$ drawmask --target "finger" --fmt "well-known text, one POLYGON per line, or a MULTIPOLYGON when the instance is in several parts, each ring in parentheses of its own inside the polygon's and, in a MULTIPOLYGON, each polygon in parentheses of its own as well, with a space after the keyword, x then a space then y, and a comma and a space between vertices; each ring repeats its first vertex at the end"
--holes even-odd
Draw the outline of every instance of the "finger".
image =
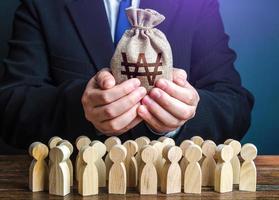
POLYGON ((189 105, 196 106, 197 104, 197 95, 194 89, 193 89, 189 87, 182 87, 172 82, 165 79, 159 79, 156 83, 156 87, 157 87, 169 94, 171 96, 189 105))
POLYGON ((178 68, 173 68, 173 82, 174 82, 181 86, 184 86, 187 80, 187 75, 186 71, 178 68))
POLYGON ((98 120, 101 121, 103 121, 115 118, 121 115, 126 112, 130 109, 136 104, 140 102, 142 98, 146 95, 147 92, 145 88, 144 87, 140 87, 136 89, 129 94, 125 96, 110 104, 104 106, 98 107, 97 107, 93 110, 93 114, 96 116, 98 116, 98 120))
POLYGON ((141 105, 140 107, 139 105, 138 112, 139 115, 155 132, 162 133, 171 131, 174 130, 167 127, 161 122, 152 115, 146 107, 145 105, 141 105))
POLYGON ((142 101, 142 104, 146 106, 150 113, 166 126, 172 128, 177 128, 180 124, 181 121, 173 116, 168 112, 152 99, 148 96, 148 95, 144 97, 142 101))
POLYGON ((109 137, 112 136, 118 136, 124 133, 125 133, 136 126, 141 122, 144 120, 142 118, 138 116, 139 117, 137 117, 127 126, 123 129, 119 131, 115 132, 107 132, 103 134, 107 136, 109 137))
POLYGON ((190 106, 172 97, 162 90, 158 88, 153 88, 150 92, 149 94, 152 99, 156 102, 164 109, 168 112, 172 114, 175 118, 177 118, 181 120, 187 120, 193 117, 195 113, 195 106, 190 106))
POLYGON ((105 68, 103 69, 97 73, 96 77, 96 81, 99 87, 104 90, 109 89, 115 86, 116 82, 115 84, 115 79, 111 73, 108 68, 105 68))
POLYGON ((108 120, 104 122, 102 122, 102 126, 104 127, 104 131, 107 132, 118 132, 120 131, 130 124, 137 116, 137 108, 139 107, 140 103, 139 103, 134 106, 128 111, 118 117, 111 120, 108 120))
POLYGON ((96 107, 97 106, 101 106, 109 104, 127 95, 133 91, 140 86, 141 83, 140 83, 139 79, 133 78, 134 79, 130 79, 110 89, 106 90, 94 89, 90 90, 88 95, 90 96, 92 104, 92 106, 96 107))

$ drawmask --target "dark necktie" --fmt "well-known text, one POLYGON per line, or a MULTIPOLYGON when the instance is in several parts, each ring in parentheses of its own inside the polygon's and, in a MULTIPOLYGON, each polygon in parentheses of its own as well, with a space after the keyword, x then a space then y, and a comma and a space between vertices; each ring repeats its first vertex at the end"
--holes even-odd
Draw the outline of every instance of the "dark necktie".
POLYGON ((126 9, 127 8, 131 6, 131 0, 121 0, 119 7, 118 17, 117 19, 115 32, 114 41, 115 46, 117 46, 118 43, 125 31, 131 27, 130 23, 129 22, 125 11, 126 9))

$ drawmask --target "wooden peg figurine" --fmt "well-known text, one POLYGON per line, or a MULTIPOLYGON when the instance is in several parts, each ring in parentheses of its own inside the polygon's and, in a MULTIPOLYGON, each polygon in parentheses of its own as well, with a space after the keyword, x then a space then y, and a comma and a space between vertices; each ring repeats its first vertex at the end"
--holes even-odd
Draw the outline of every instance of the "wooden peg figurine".
POLYGON ((109 194, 126 194, 127 180, 126 169, 124 163, 124 161, 127 155, 127 151, 125 147, 123 145, 117 144, 112 147, 109 153, 109 157, 113 163, 110 169, 109 174, 109 186, 108 190, 109 194))
POLYGON ((107 154, 105 158, 106 172, 106 176, 107 176, 106 178, 108 181, 109 171, 112 165, 112 161, 110 160, 109 153, 111 149, 114 145, 121 144, 121 140, 117 137, 113 136, 105 140, 106 149, 108 153, 107 154))
POLYGON ((138 163, 138 169, 141 164, 141 158, 140 153, 139 153, 142 147, 149 144, 150 143, 150 139, 149 138, 145 136, 142 136, 138 138, 134 141, 137 143, 138 147, 138 152, 135 157, 136 159, 137 165, 138 163))
POLYGON ((231 146, 230 145, 226 145, 220 144, 222 145, 218 145, 216 153, 218 158, 218 162, 216 166, 215 173, 215 179, 214 190, 221 193, 230 192, 232 191, 233 187, 233 171, 232 166, 230 162, 233 156, 233 150, 231 146))
POLYGON ((124 163, 125 165, 127 176, 127 187, 136 187, 138 182, 138 166, 135 157, 134 157, 135 155, 138 151, 138 146, 136 142, 132 140, 128 140, 122 145, 126 148, 127 152, 127 155, 124 163))
POLYGON ((195 144, 201 147, 204 141, 204 139, 202 137, 198 136, 193 136, 191 139, 195 144))
POLYGON ((79 194, 83 196, 86 196, 98 194, 98 171, 96 166, 95 163, 98 159, 98 153, 94 147, 90 146, 83 146, 80 151, 80 156, 81 164, 79 173, 78 190, 79 194))
MULTIPOLYGON (((72 162, 70 158, 70 157, 66 160, 66 162, 69 168, 70 172, 70 186, 73 186, 73 167, 72 162)), ((58 142, 57 145, 64 145, 68 147, 70 151, 70 156, 72 155, 74 149, 72 144, 68 141, 66 140, 62 140, 58 142)))
POLYGON ((233 184, 239 184, 240 176, 240 161, 238 157, 239 154, 241 150, 241 145, 239 141, 231 139, 227 139, 224 144, 229 145, 233 148, 234 154, 232 159, 231 162, 233 170, 233 184))
POLYGON ((216 150, 216 144, 211 140, 206 140, 202 145, 202 152, 205 157, 201 167, 202 171, 202 186, 214 186, 214 180, 216 165, 216 160, 215 162, 214 157, 216 150))
POLYGON ((176 193, 180 193, 181 191, 181 171, 180 167, 178 163, 182 156, 182 151, 179 147, 170 145, 168 145, 164 147, 163 152, 163 157, 164 157, 166 161, 163 167, 161 175, 162 175, 161 184, 161 192, 168 194, 176 193))
POLYGON ((182 177, 182 187, 184 184, 184 179, 185 173, 188 163, 188 161, 185 156, 185 153, 187 149, 190 145, 194 144, 194 142, 190 140, 184 140, 180 145, 180 149, 181 147, 183 157, 180 162, 180 166, 182 174, 181 179, 182 177))
POLYGON ((187 167, 185 172, 184 183, 184 193, 194 193, 199 194, 201 193, 202 179, 202 174, 201 170, 200 165, 198 162, 202 157, 202 152, 201 147, 195 144, 191 144, 187 149, 185 153, 185 157, 186 157, 189 163, 187 167))
POLYGON ((78 153, 76 157, 75 168, 75 173, 76 171, 75 175, 77 182, 79 179, 79 169, 81 164, 79 152, 82 147, 84 146, 88 146, 91 142, 91 140, 86 136, 79 136, 76 140, 75 142, 77 150, 78 150, 78 153))
POLYGON ((106 153, 106 148, 105 144, 99 141, 95 140, 93 141, 92 141, 90 145, 98 154, 98 158, 95 163, 96 166, 98 171, 98 175, 99 187, 106 187, 106 166, 104 161, 103 158, 106 153))
POLYGON ((39 142, 35 142, 30 145, 29 150, 29 154, 34 158, 30 166, 29 171, 29 189, 33 192, 37 192, 47 190, 48 186, 48 174, 49 170, 46 161, 45 163, 45 159, 48 155, 48 151, 49 153, 48 147, 44 144, 39 142))
POLYGON ((68 147, 64 145, 60 145, 62 146, 57 146, 51 149, 49 155, 52 164, 51 165, 49 176, 49 193, 55 195, 61 196, 65 196, 70 193, 70 172, 68 166, 66 162, 70 155, 70 151, 68 147))
POLYGON ((241 150, 241 156, 244 160, 244 161, 241 167, 240 173, 240 177, 239 190, 244 191, 249 191, 253 192, 256 191, 257 174, 256 167, 254 163, 254 159, 256 158, 257 154, 257 150, 256 146, 253 145, 248 143, 243 146, 241 150))
POLYGON ((151 194, 157 194, 157 174, 155 165, 154 165, 158 155, 157 156, 157 151, 154 147, 150 145, 146 145, 141 149, 140 153, 143 165, 140 167, 139 178, 139 186, 140 194, 150 195, 151 194))
POLYGON ((155 165, 158 176, 158 181, 157 185, 160 186, 161 180, 162 174, 161 176, 162 169, 164 165, 165 161, 165 159, 163 159, 162 154, 163 149, 165 145, 162 142, 154 140, 155 141, 151 141, 150 144, 152 146, 156 149, 157 153, 157 158, 155 162, 155 165))

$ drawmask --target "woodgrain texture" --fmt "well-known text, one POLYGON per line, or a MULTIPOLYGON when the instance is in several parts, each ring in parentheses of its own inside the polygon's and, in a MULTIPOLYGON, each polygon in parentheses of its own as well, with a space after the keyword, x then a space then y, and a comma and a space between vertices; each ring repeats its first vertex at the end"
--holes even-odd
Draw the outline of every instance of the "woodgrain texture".
MULTIPOLYGON (((154 196, 140 196, 136 190, 128 190, 126 195, 115 196, 115 195, 107 195, 107 189, 100 189, 99 194, 88 199, 97 200, 101 200, 105 199, 114 200, 127 199, 140 200, 144 199, 153 200, 174 200, 178 199, 183 200, 195 200, 199 199, 214 200, 218 199, 227 200, 240 200, 247 199, 252 200, 279 199, 279 156, 258 156, 255 161, 257 168, 257 192, 240 192, 236 186, 232 193, 228 193, 220 194, 213 191, 212 188, 207 187, 203 187, 201 195, 180 193, 178 194, 173 194, 169 195, 163 194, 158 191, 158 194, 154 196)), ((32 159, 29 155, 0 156, 0 199, 18 199, 27 200, 31 199, 36 200, 53 200, 62 199, 55 196, 50 195, 46 192, 33 193, 28 190, 28 169, 32 159)), ((81 200, 85 198, 77 193, 76 183, 75 182, 73 191, 67 196, 67 200, 81 200)))
POLYGON ((157 179, 158 181, 157 174, 155 164, 158 154, 156 148, 150 145, 146 145, 141 149, 140 153, 142 161, 142 165, 140 166, 139 175, 139 188, 140 194, 157 194, 157 179))
POLYGON ((199 145, 193 144, 189 146, 185 152, 185 156, 187 159, 189 163, 187 167, 185 172, 184 183, 184 192, 187 193, 194 193, 198 194, 201 193, 202 181, 202 174, 200 166, 198 162, 202 157, 202 150, 199 145))

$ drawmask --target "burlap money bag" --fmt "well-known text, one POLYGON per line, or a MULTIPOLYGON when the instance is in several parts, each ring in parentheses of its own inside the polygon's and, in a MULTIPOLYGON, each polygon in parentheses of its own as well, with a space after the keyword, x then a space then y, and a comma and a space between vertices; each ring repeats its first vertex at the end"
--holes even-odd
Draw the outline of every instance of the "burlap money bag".
POLYGON ((139 78, 142 86, 143 86, 149 91, 153 86, 157 79, 164 78, 172 81, 172 73, 173 63, 171 47, 164 33, 155 27, 164 21, 165 17, 154 10, 148 9, 127 8, 126 13, 131 24, 132 28, 124 33, 116 48, 116 49, 111 61, 111 69, 117 83, 118 84, 130 78, 139 78))

